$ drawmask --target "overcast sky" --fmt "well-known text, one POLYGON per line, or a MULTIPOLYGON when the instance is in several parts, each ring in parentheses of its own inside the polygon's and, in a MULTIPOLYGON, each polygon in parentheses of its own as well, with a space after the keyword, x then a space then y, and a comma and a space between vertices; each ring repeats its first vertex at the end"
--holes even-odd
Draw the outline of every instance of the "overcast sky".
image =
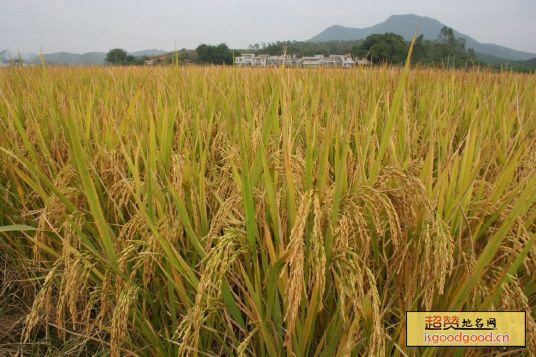
POLYGON ((9 49, 24 52, 39 52, 41 48, 46 53, 60 51, 78 52, 103 51, 118 47, 132 51, 152 48, 170 50, 177 48, 194 48, 201 43, 217 44, 224 41, 232 48, 245 48, 248 44, 284 40, 306 40, 332 25, 336 24, 353 27, 366 27, 385 20, 389 15, 411 13, 435 18, 445 24, 482 42, 489 42, 517 49, 536 53, 536 0, 375 0, 371 1, 351 0, 220 0, 147 0, 143 1, 113 0, 0 0, 0 50, 9 49))

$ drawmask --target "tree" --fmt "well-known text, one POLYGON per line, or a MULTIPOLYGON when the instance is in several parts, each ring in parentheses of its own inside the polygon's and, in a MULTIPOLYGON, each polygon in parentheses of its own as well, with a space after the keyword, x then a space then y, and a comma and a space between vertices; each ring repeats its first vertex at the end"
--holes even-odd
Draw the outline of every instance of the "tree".
POLYGON ((453 29, 448 27, 444 26, 438 35, 437 41, 446 47, 450 53, 459 53, 465 51, 465 38, 456 38, 453 29))
POLYGON ((311 56, 319 54, 330 55, 338 54, 341 55, 352 53, 352 48, 360 44, 362 40, 354 40, 350 41, 334 41, 318 42, 296 41, 279 41, 266 44, 262 49, 259 45, 256 50, 256 45, 248 45, 248 52, 251 52, 259 54, 278 55, 282 55, 286 52, 287 55, 295 55, 299 57, 311 56))
POLYGON ((113 65, 139 65, 144 63, 144 57, 136 57, 132 55, 128 55, 128 54, 124 49, 116 48, 109 51, 108 52, 105 59, 106 62, 113 65))
POLYGON ((454 42, 455 40, 453 29, 446 26, 443 26, 439 33, 437 37, 438 42, 445 44, 448 44, 454 42))
POLYGON ((383 34, 373 34, 368 36, 363 42, 360 47, 361 53, 368 53, 368 56, 373 63, 390 63, 395 64, 404 62, 407 52, 407 45, 402 36, 392 33, 387 33, 383 34))
POLYGON ((422 63, 460 68, 470 66, 481 65, 473 49, 466 49, 466 42, 464 38, 456 38, 454 32, 451 28, 444 26, 439 33, 435 41, 426 41, 425 45, 426 49, 426 57, 418 60, 422 63))
POLYGON ((233 56, 226 44, 223 43, 216 46, 202 44, 198 46, 196 50, 199 62, 209 64, 232 64, 233 60, 233 56))
POLYGON ((109 51, 106 56, 106 62, 113 65, 122 65, 126 63, 128 55, 126 51, 122 49, 118 48, 116 48, 109 51))
POLYGON ((366 50, 359 45, 354 45, 351 49, 351 53, 352 57, 357 58, 362 58, 367 57, 368 54, 366 50))
POLYGON ((416 63, 417 63, 421 62, 425 60, 428 54, 428 47, 426 43, 425 42, 424 37, 421 33, 416 39, 413 48, 412 61, 416 63))

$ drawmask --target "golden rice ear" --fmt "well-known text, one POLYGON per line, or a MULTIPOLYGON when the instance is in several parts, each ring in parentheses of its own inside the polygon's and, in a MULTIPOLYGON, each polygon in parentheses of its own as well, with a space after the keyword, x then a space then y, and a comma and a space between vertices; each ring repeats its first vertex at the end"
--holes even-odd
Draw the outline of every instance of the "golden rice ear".
POLYGON ((320 300, 318 309, 322 310, 322 297, 324 293, 325 284, 326 264, 325 244, 323 232, 323 214, 318 194, 315 194, 313 200, 313 212, 314 216, 312 236, 311 235, 309 254, 308 253, 309 276, 308 287, 311 291, 315 286, 319 287, 319 292, 320 300))
POLYGON ((285 316, 285 320, 287 324, 286 336, 285 340, 288 348, 291 348, 291 340, 295 325, 302 296, 306 294, 305 287, 304 265, 305 261, 304 242, 303 237, 305 225, 309 214, 313 191, 308 191, 302 195, 300 204, 296 220, 291 232, 289 243, 287 248, 288 254, 287 263, 289 267, 289 279, 285 290, 287 310, 285 316))
POLYGON ((222 205, 218 207, 217 211, 213 215, 211 224, 208 232, 204 239, 205 246, 207 250, 216 243, 213 239, 217 239, 226 228, 232 228, 232 225, 230 217, 236 209, 242 205, 242 196, 237 192, 231 192, 225 201, 222 205))
POLYGON ((384 335, 385 333, 381 321, 382 321, 381 302, 379 294, 374 276, 372 272, 369 268, 365 268, 366 271, 370 288, 370 294, 372 298, 373 322, 373 326, 371 339, 369 341, 369 350, 372 355, 381 355, 385 354, 385 347, 384 349, 385 341, 384 335))
POLYGON ((198 350, 200 332, 207 318, 208 312, 212 309, 216 309, 215 304, 221 297, 221 287, 226 275, 239 257, 247 252, 245 244, 245 240, 242 232, 235 230, 229 230, 216 241, 216 245, 212 247, 203 261, 203 266, 198 286, 194 304, 182 319, 173 337, 177 342, 179 346, 179 355, 186 355, 191 354, 198 350))
POLYGON ((26 317, 24 328, 22 335, 22 339, 25 343, 29 340, 31 332, 38 324, 44 315, 44 321, 50 321, 52 310, 52 291, 54 288, 54 281, 57 277, 59 269, 62 267, 62 260, 58 259, 47 274, 42 287, 37 294, 36 298, 34 300, 30 311, 26 317))
POLYGON ((364 267, 363 262, 353 249, 349 247, 344 250, 335 251, 332 259, 332 263, 330 266, 334 281, 340 300, 340 313, 343 320, 349 327, 352 319, 357 319, 363 310, 363 302, 365 295, 365 280, 363 271, 364 267))
POLYGON ((128 331, 130 311, 137 302, 138 296, 138 288, 131 284, 125 287, 120 294, 116 305, 114 309, 111 324, 111 352, 112 356, 120 356, 119 352, 121 344, 121 339, 127 335, 128 331))
POLYGON ((93 165, 100 179, 105 187, 110 187, 123 180, 128 176, 127 166, 120 152, 114 151, 108 149, 104 149, 101 151, 97 151, 96 155, 93 159, 93 165))
POLYGON ((258 331, 258 327, 254 327, 256 328, 252 329, 248 336, 240 343, 236 349, 236 353, 238 357, 246 357, 251 355, 251 353, 246 351, 248 351, 248 346, 251 340, 258 331))
MULTIPOLYGON (((56 195, 52 195, 47 198, 43 207, 36 212, 38 214, 36 240, 43 243, 48 246, 52 244, 50 237, 46 232, 49 231, 54 231, 58 234, 72 235, 72 232, 63 232, 60 230, 71 225, 70 221, 81 222, 83 214, 79 212, 71 214, 60 198, 56 195)), ((70 200, 79 208, 83 208, 83 195, 79 188, 79 181, 75 171, 71 165, 67 165, 63 167, 54 180, 54 184, 62 195, 70 200)), ((40 260, 44 259, 42 250, 42 246, 36 243, 33 247, 34 260, 38 265, 40 260)))

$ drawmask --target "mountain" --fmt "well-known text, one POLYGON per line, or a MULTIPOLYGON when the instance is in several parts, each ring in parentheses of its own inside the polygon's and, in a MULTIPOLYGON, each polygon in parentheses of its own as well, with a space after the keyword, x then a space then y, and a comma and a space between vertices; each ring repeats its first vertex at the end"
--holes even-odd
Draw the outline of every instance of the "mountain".
POLYGON ((489 65, 510 65, 515 64, 523 61, 518 61, 504 58, 478 52, 475 52, 476 55, 478 59, 485 63, 489 65))
MULTIPOLYGON (((54 64, 73 65, 87 65, 104 64, 105 60, 106 54, 101 52, 92 52, 81 54, 72 53, 64 52, 57 52, 55 53, 45 54, 44 57, 46 63, 54 64)), ((40 63, 40 58, 38 58, 36 63, 40 63)))
POLYGON ((529 60, 525 61, 524 60, 524 64, 526 64, 532 66, 536 68, 536 57, 529 60))
MULTIPOLYGON (((410 40, 418 27, 419 34, 423 34, 425 39, 435 40, 441 29, 445 25, 433 18, 409 14, 407 15, 392 15, 384 22, 365 28, 354 28, 335 25, 328 28, 312 38, 308 41, 315 42, 323 42, 337 40, 354 40, 363 39, 372 34, 392 32, 403 36, 406 40, 410 40)), ((469 36, 456 31, 454 31, 456 37, 461 37, 465 39, 467 48, 472 48, 478 53, 508 60, 527 60, 536 57, 536 54, 512 49, 499 45, 487 43, 481 43, 469 36)))
POLYGON ((529 60, 523 61, 522 61, 515 63, 514 66, 516 65, 527 71, 534 72, 536 71, 536 57, 529 60))
MULTIPOLYGON (((90 52, 81 54, 65 52, 56 52, 54 53, 49 53, 44 55, 45 62, 50 64, 73 65, 97 65, 105 63, 106 53, 102 52, 90 52)), ((0 63, 7 63, 12 60, 22 58, 24 62, 33 64, 37 63, 41 63, 41 59, 40 55, 33 53, 20 53, 8 50, 0 51, 0 63)), ((166 51, 154 49, 148 49, 150 50, 145 50, 133 52, 128 53, 137 57, 144 56, 152 56, 167 53, 166 51)))

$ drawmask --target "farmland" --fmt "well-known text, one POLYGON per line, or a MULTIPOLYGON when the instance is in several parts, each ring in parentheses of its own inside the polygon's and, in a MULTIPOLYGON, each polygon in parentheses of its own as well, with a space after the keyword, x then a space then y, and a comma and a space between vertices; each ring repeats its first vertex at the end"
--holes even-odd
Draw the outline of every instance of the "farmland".
MULTIPOLYGON (((225 67, 69 68, 45 67, 1 69, 0 73, 0 324, 0 352, 18 349, 28 354, 177 355, 299 356, 366 355, 451 355, 455 349, 406 348, 405 311, 518 310, 527 311, 527 349, 536 354, 536 225, 536 78, 532 75, 386 67, 344 69, 241 69, 225 67)), ((506 349, 472 349, 476 355, 506 349)))

